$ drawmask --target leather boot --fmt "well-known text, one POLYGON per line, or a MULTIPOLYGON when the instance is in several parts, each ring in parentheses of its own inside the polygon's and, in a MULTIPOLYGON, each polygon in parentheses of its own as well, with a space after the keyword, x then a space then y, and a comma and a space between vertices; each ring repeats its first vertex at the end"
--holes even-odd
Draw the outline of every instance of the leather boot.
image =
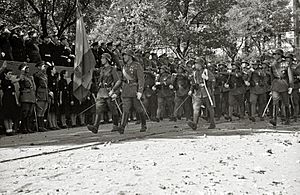
POLYGON ((44 127, 44 122, 43 117, 38 117, 38 131, 40 132, 44 132, 48 130, 44 127))
POLYGON ((140 113, 141 127, 140 132, 146 132, 147 128, 146 123, 146 117, 144 113, 140 113))
POLYGON ((98 133, 98 129, 100 125, 101 118, 99 114, 96 114, 95 121, 94 125, 87 125, 88 130, 96 134, 98 133))
POLYGON ((285 106, 286 118, 284 125, 285 124, 286 125, 290 125, 290 110, 288 106, 285 106))
POLYGON ((118 131, 119 119, 119 115, 114 115, 112 116, 113 124, 113 129, 111 131, 113 132, 118 131))
POLYGON ((275 105, 273 105, 273 117, 270 121, 270 122, 273 126, 277 126, 277 106, 275 105))
POLYGON ((123 113, 122 117, 121 124, 118 128, 118 132, 121 134, 124 134, 124 131, 128 121, 129 115, 129 113, 123 113))

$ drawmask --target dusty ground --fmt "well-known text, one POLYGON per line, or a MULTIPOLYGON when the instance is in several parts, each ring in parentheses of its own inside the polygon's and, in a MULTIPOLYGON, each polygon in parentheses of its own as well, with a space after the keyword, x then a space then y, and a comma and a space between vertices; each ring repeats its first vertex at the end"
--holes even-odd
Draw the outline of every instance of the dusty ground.
POLYGON ((138 132, 138 126, 131 124, 124 135, 120 135, 109 132, 110 126, 104 126, 101 133, 94 135, 82 128, 8 137, 1 137, 0 142, 0 194, 136 194, 300 194, 300 146, 299 123, 288 127, 282 125, 276 129, 270 128, 265 121, 252 125, 247 120, 239 122, 217 124, 220 129, 209 131, 200 127, 198 131, 190 131, 183 121, 175 123, 166 122, 149 125, 151 129, 146 133, 142 134, 138 132))

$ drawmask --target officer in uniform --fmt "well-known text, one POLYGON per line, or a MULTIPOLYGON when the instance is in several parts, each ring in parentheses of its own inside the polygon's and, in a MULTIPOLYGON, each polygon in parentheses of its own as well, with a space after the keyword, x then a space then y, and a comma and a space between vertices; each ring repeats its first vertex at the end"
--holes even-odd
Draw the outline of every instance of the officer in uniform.
POLYGON ((122 96, 123 110, 121 124, 118 129, 119 133, 123 134, 129 118, 130 110, 134 106, 135 110, 140 117, 141 123, 141 128, 140 132, 145 132, 147 128, 146 125, 146 118, 142 103, 142 97, 144 89, 145 81, 143 69, 142 65, 135 60, 133 51, 129 50, 125 53, 123 53, 123 57, 124 65, 122 72, 122 77, 119 77, 123 83, 122 88, 121 98, 122 96))
POLYGON ((36 88, 33 77, 29 75, 29 68, 26 64, 22 64, 21 66, 20 64, 19 70, 21 71, 19 83, 20 87, 20 95, 21 113, 22 111, 21 120, 21 132, 24 133, 31 133, 32 131, 30 126, 35 104, 36 102, 36 95, 35 97, 36 88))
POLYGON ((245 83, 246 83, 246 85, 250 86, 250 94, 251 114, 249 118, 252 122, 256 122, 255 116, 257 106, 258 108, 258 114, 262 122, 265 119, 262 116, 265 105, 266 100, 266 96, 267 86, 265 77, 267 76, 265 70, 262 66, 259 60, 256 60, 256 61, 252 63, 252 67, 250 71, 248 79, 245 83))
POLYGON ((193 121, 189 121, 188 124, 194 131, 195 129, 196 131, 200 113, 201 106, 203 103, 208 111, 210 126, 209 125, 208 129, 214 129, 215 127, 214 114, 214 108, 213 91, 215 83, 215 77, 213 73, 207 69, 205 67, 205 61, 202 59, 200 57, 195 65, 195 69, 193 72, 192 80, 192 84, 189 93, 188 91, 188 95, 192 96, 193 106, 193 121))
POLYGON ((177 119, 173 116, 174 106, 174 91, 173 93, 174 88, 173 83, 172 76, 170 73, 169 67, 167 65, 163 65, 160 69, 160 73, 157 78, 156 81, 155 85, 158 90, 157 95, 158 106, 157 113, 157 121, 162 120, 165 113, 166 115, 166 108, 168 109, 170 116, 170 121, 174 121, 177 119))
POLYGON ((143 95, 143 102, 148 113, 151 119, 152 120, 154 121, 156 117, 157 105, 157 96, 155 92, 152 88, 155 84, 155 75, 151 69, 150 67, 144 71, 145 79, 145 84, 144 88, 145 88, 143 95))
POLYGON ((299 100, 300 90, 300 65, 296 63, 295 62, 294 55, 292 54, 288 54, 285 58, 291 68, 293 75, 294 86, 290 99, 291 100, 290 102, 292 106, 293 112, 293 118, 296 123, 299 113, 299 104, 300 98, 299 100))
POLYGON ((53 92, 50 92, 48 88, 48 79, 46 73, 45 65, 43 61, 37 63, 36 66, 38 70, 33 76, 34 76, 34 79, 36 87, 36 101, 37 99, 36 106, 37 117, 38 127, 38 131, 42 131, 41 132, 48 130, 44 127, 44 119, 45 113, 48 107, 49 103, 49 95, 52 96, 53 96, 53 92))
POLYGON ((238 114, 237 114, 239 118, 244 118, 244 111, 245 107, 244 102, 244 95, 246 91, 243 74, 240 68, 240 63, 238 62, 234 62, 236 63, 232 64, 232 70, 228 73, 230 76, 229 82, 227 83, 229 84, 224 87, 230 88, 228 102, 229 100, 229 115, 228 120, 231 121, 232 121, 233 112, 234 110, 234 106, 237 106, 237 110, 238 114))
POLYGON ((109 111, 107 109, 107 107, 112 114, 113 123, 113 127, 112 131, 117 131, 118 129, 119 117, 116 98, 118 93, 117 88, 119 84, 120 80, 115 68, 111 66, 111 61, 112 59, 110 55, 111 54, 105 53, 103 54, 102 55, 101 62, 103 66, 103 67, 100 68, 100 74, 97 85, 98 85, 98 90, 96 100, 96 116, 94 125, 88 125, 87 128, 94 133, 97 133, 100 125, 101 117, 101 113, 102 115, 105 111, 109 111))
POLYGON ((290 118, 289 99, 289 95, 292 94, 293 88, 294 86, 292 72, 290 65, 285 61, 284 60, 284 55, 283 50, 279 49, 278 49, 273 53, 274 59, 274 60, 272 64, 271 65, 271 75, 272 79, 271 90, 273 102, 273 117, 270 121, 270 123, 274 126, 278 125, 277 124, 277 117, 279 100, 281 99, 285 113, 286 120, 285 121, 284 125, 289 125, 290 123, 290 118))
POLYGON ((180 120, 184 112, 184 114, 186 118, 186 120, 190 120, 192 115, 191 100, 190 96, 188 96, 188 93, 190 89, 190 81, 186 72, 185 68, 181 65, 177 68, 177 73, 172 74, 174 82, 173 83, 175 91, 175 97, 174 101, 175 105, 174 110, 174 117, 175 117, 180 120), (180 104, 182 106, 179 108, 180 104))

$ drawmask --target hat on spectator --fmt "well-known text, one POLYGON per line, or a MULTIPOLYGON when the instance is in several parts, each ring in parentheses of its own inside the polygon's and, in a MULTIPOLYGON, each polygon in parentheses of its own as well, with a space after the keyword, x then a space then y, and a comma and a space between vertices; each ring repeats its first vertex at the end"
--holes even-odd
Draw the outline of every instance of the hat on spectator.
POLYGON ((28 68, 30 67, 26 64, 28 63, 23 63, 17 68, 20 70, 26 70, 24 69, 28 68))
POLYGON ((35 66, 36 67, 40 67, 46 64, 45 63, 44 61, 39 61, 41 62, 37 62, 35 66))

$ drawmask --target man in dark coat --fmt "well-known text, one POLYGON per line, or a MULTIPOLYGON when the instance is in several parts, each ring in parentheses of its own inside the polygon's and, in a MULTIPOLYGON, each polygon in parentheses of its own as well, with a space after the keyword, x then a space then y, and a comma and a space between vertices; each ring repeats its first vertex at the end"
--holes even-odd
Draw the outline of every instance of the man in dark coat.
POLYGON ((43 40, 43 43, 39 45, 40 50, 40 54, 43 61, 48 62, 51 64, 52 64, 54 55, 55 46, 51 39, 52 38, 48 35, 49 36, 45 36, 43 40))

